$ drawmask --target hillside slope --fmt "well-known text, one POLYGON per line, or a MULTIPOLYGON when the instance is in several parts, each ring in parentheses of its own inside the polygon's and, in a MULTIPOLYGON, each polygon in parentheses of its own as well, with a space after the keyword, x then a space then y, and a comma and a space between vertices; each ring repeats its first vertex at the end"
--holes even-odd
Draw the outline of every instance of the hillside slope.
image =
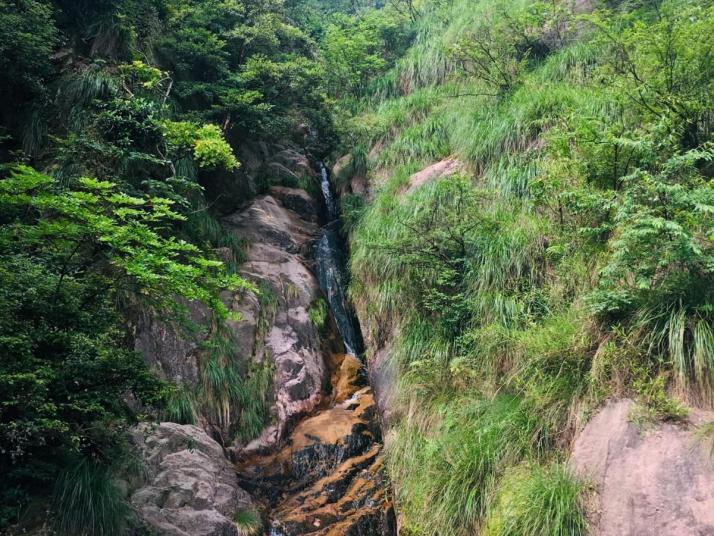
POLYGON ((570 445, 591 416, 610 398, 627 397, 636 401, 626 419, 635 423, 635 434, 655 433, 668 440, 660 422, 674 422, 694 448, 687 457, 661 452, 651 463, 671 472, 655 482, 635 466, 620 490, 604 487, 629 505, 633 525, 611 524, 602 534, 702 534, 712 530, 704 496, 655 505, 660 486, 679 471, 712 485, 696 440, 708 441, 711 428, 694 408, 710 408, 713 399, 714 331, 712 312, 712 117, 714 8, 710 2, 606 2, 459 1, 423 4, 414 44, 386 75, 374 80, 347 128, 347 155, 340 158, 333 174, 344 193, 342 205, 351 240, 352 294, 362 323, 378 399, 388 401, 388 465, 403 534, 575 535, 597 530, 596 511, 618 502, 607 496, 601 504, 593 492, 604 489, 590 468, 570 463, 570 445))

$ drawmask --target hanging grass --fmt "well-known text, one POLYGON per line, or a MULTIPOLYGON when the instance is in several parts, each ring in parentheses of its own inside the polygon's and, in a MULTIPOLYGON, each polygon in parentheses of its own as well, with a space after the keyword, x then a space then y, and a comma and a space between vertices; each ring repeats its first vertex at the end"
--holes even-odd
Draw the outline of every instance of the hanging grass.
POLYGON ((115 536, 123 534, 127 528, 131 515, 131 510, 124 498, 122 493, 113 480, 113 476, 107 467, 93 462, 85 458, 73 464, 59 476, 54 487, 52 504, 56 519, 56 527, 59 533, 69 536, 115 536))
POLYGON ((197 420, 197 402, 195 393, 189 387, 184 385, 180 385, 173 388, 170 393, 164 411, 164 416, 165 420, 181 424, 196 424, 197 420))

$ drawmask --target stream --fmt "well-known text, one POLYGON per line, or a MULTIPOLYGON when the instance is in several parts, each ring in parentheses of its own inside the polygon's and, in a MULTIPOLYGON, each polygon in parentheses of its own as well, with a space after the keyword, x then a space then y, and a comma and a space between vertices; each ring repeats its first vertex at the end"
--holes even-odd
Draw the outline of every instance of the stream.
POLYGON ((366 365, 360 358, 364 345, 357 318, 346 292, 348 281, 346 243, 342 234, 338 208, 325 165, 320 165, 320 178, 325 210, 325 225, 320 228, 312 250, 314 274, 323 293, 345 353, 326 352, 323 357, 329 376, 330 385, 318 407, 296 422, 277 450, 258 451, 241 460, 237 468, 242 486, 263 504, 265 518, 269 536, 396 536, 396 520, 392 503, 385 480, 381 424, 376 402, 369 382, 366 365))
POLYGON ((346 245, 340 229, 341 223, 337 209, 337 205, 332 192, 328 172, 325 166, 320 164, 321 188, 326 208, 327 224, 323 227, 315 250, 316 274, 320 287, 324 293, 330 310, 335 320, 339 332, 343 340, 347 353, 359 356, 363 351, 363 341, 355 313, 346 295, 346 290, 348 282, 346 266, 347 262, 345 253, 346 245))

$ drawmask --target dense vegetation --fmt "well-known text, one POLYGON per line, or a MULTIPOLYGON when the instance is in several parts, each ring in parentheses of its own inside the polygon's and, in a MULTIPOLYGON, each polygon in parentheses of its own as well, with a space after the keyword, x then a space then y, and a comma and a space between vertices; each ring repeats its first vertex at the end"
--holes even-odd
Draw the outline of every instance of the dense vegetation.
POLYGON ((125 429, 139 419, 162 417, 193 423, 199 413, 236 436, 250 439, 264 427, 271 369, 242 370, 221 324, 228 314, 218 292, 250 286, 233 273, 242 256, 240 238, 221 231, 219 207, 232 207, 260 191, 272 177, 249 177, 238 162, 244 148, 259 143, 294 144, 316 157, 326 151, 332 138, 318 48, 314 39, 294 23, 295 15, 309 10, 299 2, 286 6, 278 0, 70 0, 0 0, 0 237, 0 475, 0 530, 19 522, 30 527, 47 522, 50 529, 67 534, 120 534, 129 526, 130 514, 114 478, 137 471, 125 438, 125 429), (148 309, 205 341, 197 391, 156 378, 133 348, 132 319, 148 309), (182 304, 200 300, 213 315, 209 333, 197 333, 182 304), (239 422, 229 422, 226 406, 238 407, 239 422))
POLYGON ((586 533, 581 502, 585 488, 561 465, 574 429, 603 399, 616 393, 633 396, 642 404, 638 421, 681 418, 686 412, 682 402, 710 406, 713 397, 714 347, 712 300, 712 103, 714 76, 714 5, 690 1, 578 3, 507 0, 421 2, 413 44, 386 74, 372 78, 359 103, 344 104, 355 114, 343 130, 343 143, 351 155, 340 164, 344 189, 354 177, 367 180, 372 199, 349 195, 342 199, 352 247, 352 291, 372 352, 386 345, 398 366, 400 405, 395 437, 390 441, 388 465, 405 534, 573 535, 586 533), (415 187, 409 181, 413 174, 444 158, 458 159, 459 173, 415 187))
MULTIPOLYGON (((138 420, 160 417, 190 423, 200 416, 246 441, 264 427, 271 369, 241 370, 223 322, 228 314, 218 290, 250 286, 234 273, 242 258, 240 239, 221 230, 220 216, 278 179, 264 169, 249 175, 242 155, 254 156, 258 145, 291 145, 318 159, 347 153, 336 179, 351 250, 351 294, 360 314, 370 354, 386 346, 399 374, 399 401, 386 464, 405 535, 566 536, 586 533, 582 502, 588 487, 574 478, 564 462, 574 429, 609 395, 627 394, 639 401, 638 422, 682 418, 688 405, 714 404, 714 251, 712 241, 714 150, 714 4, 710 1, 350 0, 0 0, 0 382, 0 526, 49 524, 63 534, 123 534, 132 518, 114 478, 140 471, 126 444, 125 430, 138 420), (182 303, 201 300, 215 319, 204 338, 198 390, 158 379, 133 350, 130 324, 137 311, 151 310, 193 332, 182 303), (412 174, 449 157, 459 172, 416 186, 412 174), (368 192, 350 188, 350 181, 366 182, 368 192)), ((318 302, 309 314, 319 326, 327 320, 325 305, 318 302)), ((258 289, 263 311, 275 306, 269 289, 258 289)))

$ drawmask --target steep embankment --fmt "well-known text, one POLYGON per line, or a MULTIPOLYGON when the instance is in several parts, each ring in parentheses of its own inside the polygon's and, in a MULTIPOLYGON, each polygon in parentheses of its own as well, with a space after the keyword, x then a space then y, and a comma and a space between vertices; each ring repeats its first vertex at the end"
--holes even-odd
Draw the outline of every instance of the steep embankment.
POLYGON ((608 3, 612 10, 592 13, 598 6, 588 2, 538 3, 514 0, 458 1, 424 11, 413 46, 389 74, 376 82, 363 110, 352 120, 349 152, 333 171, 344 193, 345 220, 351 226, 351 293, 358 309, 377 397, 388 411, 387 465, 402 530, 413 535, 470 535, 701 534, 712 533, 710 453, 701 444, 711 439, 710 414, 714 360, 712 301, 712 113, 714 41, 698 39, 714 25, 714 8, 710 2, 668 1, 654 9, 634 3, 608 3))
MULTIPOLYGON (((225 220, 226 228, 247 241, 246 258, 239 272, 256 285, 257 290, 222 296, 226 304, 241 316, 239 321, 228 321, 226 337, 231 351, 227 355, 213 356, 211 347, 200 349, 176 338, 176 334, 155 321, 139 329, 138 347, 172 379, 198 391, 213 388, 212 367, 229 366, 246 371, 244 384, 232 386, 238 391, 248 389, 251 400, 243 393, 215 390, 211 399, 219 404, 196 407, 198 422, 223 443, 225 452, 236 464, 232 479, 227 476, 222 448, 195 427, 160 424, 155 431, 147 426, 141 448, 153 470, 149 482, 131 496, 147 525, 162 534, 240 534, 259 530, 261 516, 272 535, 390 535, 394 533, 393 511, 383 478, 381 432, 376 407, 363 364, 355 356, 346 354, 330 309, 315 274, 315 250, 321 239, 319 204, 303 190, 277 186, 225 220), (265 375, 269 374, 258 390, 246 387, 257 376, 265 375), (261 418, 256 405, 265 405, 261 418)), ((198 312, 194 320, 203 321, 198 312)))

